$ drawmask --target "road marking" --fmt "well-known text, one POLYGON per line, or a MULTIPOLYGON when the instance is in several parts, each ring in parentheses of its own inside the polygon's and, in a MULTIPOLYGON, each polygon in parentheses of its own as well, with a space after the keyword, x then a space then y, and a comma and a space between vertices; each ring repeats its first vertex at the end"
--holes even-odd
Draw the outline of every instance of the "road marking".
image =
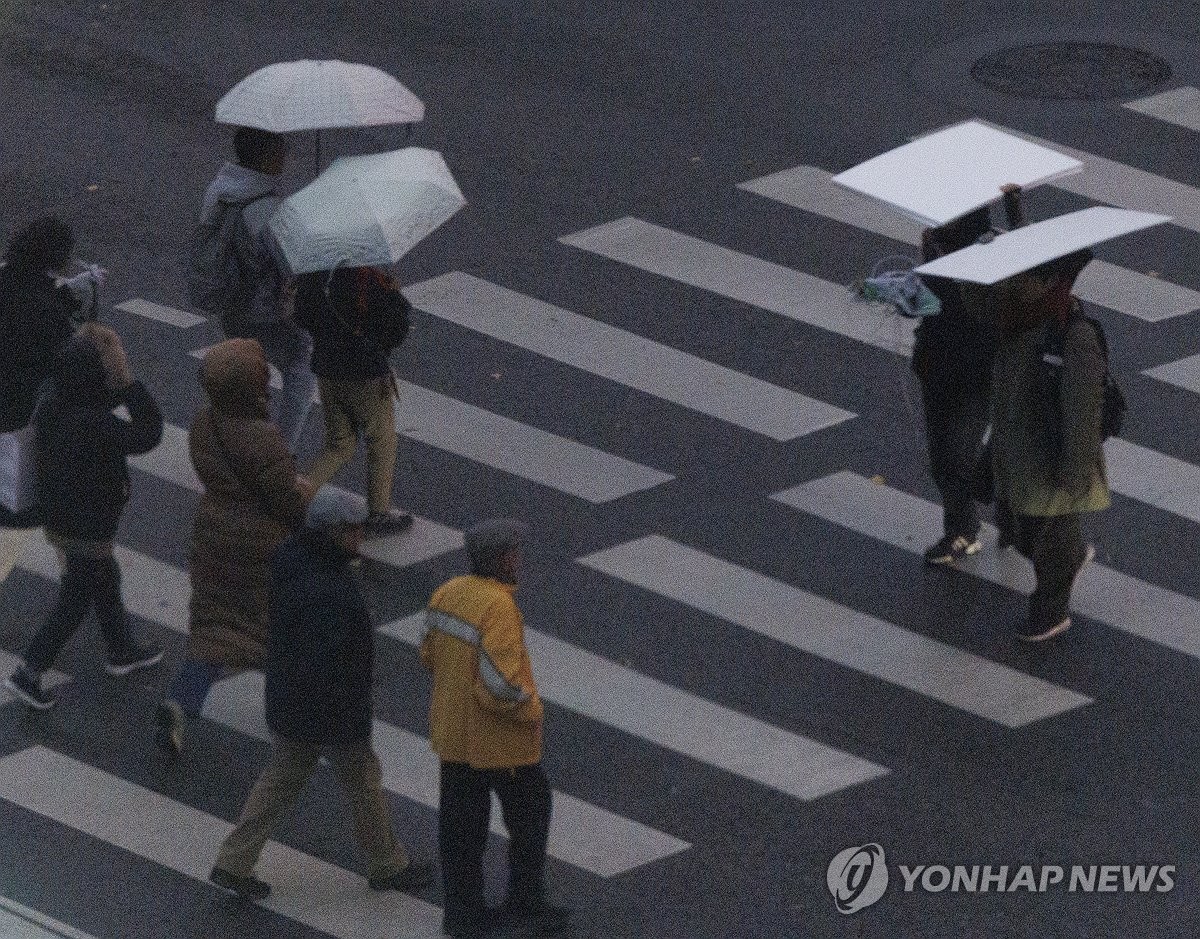
POLYGON ((989 125, 1081 160, 1084 164, 1083 172, 1059 178, 1049 184, 1092 200, 1121 208, 1169 215, 1175 225, 1200 232, 1200 190, 1190 185, 1024 133, 995 125, 989 125))
POLYGON ((1200 89, 1190 86, 1182 86, 1150 96, 1125 103, 1123 107, 1162 121, 1171 123, 1189 130, 1200 132, 1200 89))
MULTIPOLYGON (((897 211, 893 212, 878 202, 833 183, 831 173, 813 166, 798 166, 771 175, 741 183, 737 187, 782 203, 915 247, 920 245, 922 226, 897 211)), ((1076 282, 1075 291, 1082 299, 1149 322, 1156 322, 1200 310, 1200 292, 1100 260, 1093 260, 1076 282)), ((913 252, 913 261, 919 260, 919 252, 913 252)))
MULTIPOLYGON (((538 674, 540 696, 561 707, 697 761, 807 801, 886 775, 886 768, 750 717, 622 666, 545 633, 526 628, 526 641, 538 674)), ((418 646, 423 630, 423 614, 416 614, 379 630, 418 646)))
MULTIPOLYGON (((42 746, 35 746, 0 758, 0 798, 77 831, 206 884, 219 845, 233 827, 225 821, 42 746)), ((426 939, 439 933, 442 910, 401 891, 369 891, 363 877, 278 843, 268 842, 255 872, 272 885, 272 894, 259 905, 339 939, 361 939, 366 935, 426 939)), ((111 896, 128 888, 113 882, 111 896)), ((76 879, 85 872, 74 871, 76 879)))
MULTIPOLYGON (((834 474, 776 493, 772 499, 918 556, 942 534, 942 508, 937 505, 847 471, 834 474)), ((1092 562, 1082 570, 1074 592, 1072 609, 1113 628, 1200 659, 1200 632, 1194 625, 1200 621, 1200 602, 1092 562)), ((1032 568, 1014 552, 984 551, 961 565, 960 571, 1028 595, 1033 587, 1032 568)), ((994 541, 995 528, 985 525, 985 535, 994 541)))
MULTIPOLYGON (((364 555, 392 567, 401 568, 419 564, 463 547, 461 532, 425 518, 416 517, 411 527, 399 534, 366 540, 361 550, 364 555)), ((156 449, 147 454, 130 457, 130 465, 147 474, 197 493, 203 493, 203 486, 195 473, 189 454, 187 429, 166 423, 162 441, 156 449)))
POLYGON ((37 531, 36 529, 18 529, 0 528, 0 585, 6 580, 29 541, 37 531))
MULTIPOLYGON (((22 663, 21 657, 0 649, 0 679, 9 677, 22 663)), ((52 688, 60 686, 70 681, 70 676, 52 669, 42 674, 42 683, 44 688, 52 688)), ((0 684, 0 707, 17 699, 6 689, 0 684)))
POLYGON ((404 435, 478 463, 597 504, 657 486, 673 479, 672 475, 519 422, 407 382, 399 382, 400 392, 395 411, 398 430, 404 435))
MULTIPOLYGON (((552 824, 547 852, 559 860, 608 879, 688 849, 689 843, 556 790, 553 794, 552 824)), ((384 788, 397 795, 437 810, 439 803, 439 762, 428 739, 375 719, 371 738, 382 767, 384 788)), ((214 684, 204 710, 204 716, 248 735, 268 742, 272 740, 263 711, 264 678, 260 672, 245 672, 214 684)), ((499 835, 507 835, 499 810, 492 813, 492 830, 499 835)))
POLYGON ((7 939, 96 939, 96 937, 7 898, 0 896, 0 934, 7 939))
POLYGON ((1113 491, 1193 522, 1200 522, 1200 467, 1163 453, 1137 445, 1118 437, 1113 437, 1105 442, 1106 467, 1110 486, 1113 491))
POLYGON ((630 541, 581 559, 580 563, 674 601, 712 615, 789 646, 1011 728, 1020 727, 1092 703, 1088 697, 858 611, 659 536, 653 535, 630 541))
MULTIPOLYGON (((397 431, 404 436, 473 461, 596 504, 609 501, 671 481, 674 476, 570 439, 564 438, 408 382, 398 382, 399 394, 395 409, 397 431)), ((191 351, 193 356, 201 358, 208 347, 191 351)), ((278 374, 272 376, 272 386, 277 388, 278 374)))
POLYGON ((404 293, 417 308, 437 317, 711 417, 783 442, 830 427, 855 416, 847 411, 590 318, 461 272, 452 272, 407 288, 404 293))
POLYGON ((1200 394, 1200 353, 1179 360, 1144 370, 1142 374, 1173 385, 1196 394, 1200 394))
POLYGON ((115 305, 116 309, 183 329, 187 329, 205 322, 206 318, 198 315, 138 298, 134 298, 115 305))
POLYGON ((560 238, 560 242, 625 264, 796 320, 891 352, 910 354, 915 321, 880 311, 880 306, 856 301, 851 288, 637 219, 627 217, 560 238))

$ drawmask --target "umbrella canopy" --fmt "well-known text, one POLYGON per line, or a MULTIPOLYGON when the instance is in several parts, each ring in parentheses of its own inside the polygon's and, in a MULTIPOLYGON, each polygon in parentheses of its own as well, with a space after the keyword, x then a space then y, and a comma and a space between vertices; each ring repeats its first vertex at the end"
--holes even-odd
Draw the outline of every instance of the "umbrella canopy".
POLYGON ((465 200, 439 152, 413 146, 393 152, 338 158, 315 181, 283 201, 269 225, 287 266, 295 274, 335 269, 340 266, 380 266, 394 263, 465 205, 465 200))
POLYGON ((390 125, 422 121, 425 107, 420 99, 392 76, 371 66, 334 60, 300 60, 269 65, 249 75, 223 96, 216 106, 217 123, 257 128, 277 133, 298 131, 390 125))

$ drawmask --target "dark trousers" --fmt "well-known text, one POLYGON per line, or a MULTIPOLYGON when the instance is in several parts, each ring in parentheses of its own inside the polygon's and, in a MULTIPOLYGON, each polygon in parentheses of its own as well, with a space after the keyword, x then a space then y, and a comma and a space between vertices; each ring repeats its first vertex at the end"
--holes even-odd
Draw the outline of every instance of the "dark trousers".
POLYGON ((1040 516, 1016 515, 1016 547, 1033 563, 1036 581, 1035 589, 1030 598, 1029 623, 1031 630, 1038 631, 1057 624, 1068 615, 1070 598, 1075 578, 1085 561, 1087 549, 1083 538, 1079 514, 1046 517, 1040 516))
POLYGON ((944 513, 944 534, 975 539, 980 527, 979 515, 972 493, 972 482, 989 419, 990 383, 985 379, 947 378, 930 375, 921 379, 927 439, 932 476, 942 498, 944 513))
POLYGON ((448 928, 484 926, 486 911, 484 892, 483 860, 490 824, 492 791, 496 792, 509 836, 509 860, 508 903, 517 907, 538 905, 544 898, 544 872, 551 811, 551 789, 540 763, 511 769, 477 770, 465 764, 442 761, 440 779, 439 842, 444 885, 445 921, 448 928))
POLYGON ((24 656, 27 667, 35 673, 43 672, 53 665, 63 647, 77 630, 93 607, 110 656, 114 656, 124 648, 128 640, 126 618, 121 596, 121 576, 119 566, 110 552, 98 557, 68 552, 59 554, 63 569, 56 605, 29 645, 24 656))

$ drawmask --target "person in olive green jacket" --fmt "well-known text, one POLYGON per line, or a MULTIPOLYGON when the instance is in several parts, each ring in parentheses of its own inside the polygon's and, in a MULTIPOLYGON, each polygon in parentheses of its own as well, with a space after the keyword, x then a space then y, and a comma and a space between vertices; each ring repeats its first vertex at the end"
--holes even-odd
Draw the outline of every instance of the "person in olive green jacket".
POLYGON ((1033 563, 1036 580, 1023 641, 1041 641, 1060 634, 1070 627, 1069 599, 1078 572, 1095 552, 1083 539, 1080 514, 1103 510, 1110 505, 1101 434, 1106 354, 1096 327, 1080 314, 1078 302, 1070 293, 1073 282, 1092 256, 1086 250, 1046 264, 1006 281, 998 291, 1002 336, 994 367, 992 397, 992 455, 997 498, 1005 501, 1014 513, 1016 546, 1033 563), (1061 357, 1048 350, 1053 333, 1063 336, 1061 357))
POLYGON ((561 932, 568 924, 568 911, 545 900, 544 868, 551 813, 551 789, 541 765, 543 710, 526 645, 523 618, 514 598, 527 526, 514 519, 494 519, 478 524, 465 533, 472 574, 453 578, 435 591, 428 606, 421 658, 434 677, 430 709, 431 743, 440 760, 439 844, 444 882, 444 934, 459 939, 478 939, 499 929, 530 928, 544 935, 561 932), (483 857, 488 837, 492 791, 497 795, 509 836, 509 886, 506 904, 498 910, 487 909, 484 896, 483 857))

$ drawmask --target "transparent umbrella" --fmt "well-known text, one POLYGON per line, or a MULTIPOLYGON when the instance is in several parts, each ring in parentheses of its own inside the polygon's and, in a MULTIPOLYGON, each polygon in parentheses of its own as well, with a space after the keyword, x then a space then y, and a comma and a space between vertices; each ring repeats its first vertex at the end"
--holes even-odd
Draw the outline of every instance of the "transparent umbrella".
POLYGON ((423 148, 411 147, 387 153, 345 157, 335 160, 315 181, 283 201, 269 225, 285 263, 293 274, 330 270, 343 266, 377 266, 393 264, 464 206, 466 201, 440 153, 423 148))

